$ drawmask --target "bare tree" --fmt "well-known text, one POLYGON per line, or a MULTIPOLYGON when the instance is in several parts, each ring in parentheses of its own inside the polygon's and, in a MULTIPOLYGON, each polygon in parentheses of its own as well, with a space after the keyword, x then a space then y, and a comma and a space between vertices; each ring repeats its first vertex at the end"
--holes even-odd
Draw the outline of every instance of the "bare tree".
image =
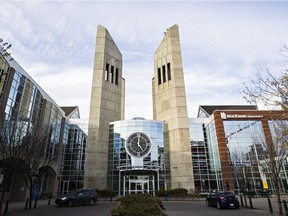
MULTIPOLYGON (((269 68, 265 69, 260 69, 254 74, 254 78, 252 79, 250 84, 248 85, 244 83, 244 90, 242 90, 242 94, 244 99, 248 102, 252 104, 256 104, 259 102, 265 105, 270 106, 281 106, 284 110, 288 110, 288 68, 284 68, 279 77, 276 76, 271 73, 269 68)), ((283 43, 283 49, 281 53, 285 61, 288 61, 288 56, 284 54, 288 51, 288 47, 283 43)))
POLYGON ((59 143, 53 143, 54 140, 51 139, 53 128, 43 126, 39 129, 33 128, 28 131, 27 135, 23 138, 22 142, 23 148, 21 159, 27 164, 26 169, 22 169, 22 172, 24 180, 30 193, 29 205, 29 209, 31 209, 32 198, 34 187, 39 178, 44 172, 46 167, 50 166, 58 159, 59 153, 59 143))
POLYGON ((247 207, 246 195, 246 190, 248 187, 249 178, 248 167, 243 164, 242 161, 242 154, 241 156, 240 152, 234 151, 233 154, 234 163, 233 165, 231 161, 231 167, 233 171, 234 176, 237 186, 238 190, 240 190, 244 197, 245 207, 247 207))
MULTIPOLYGON (((274 117, 273 124, 270 124, 270 129, 272 133, 271 137, 266 137, 265 144, 265 151, 267 155, 260 161, 260 165, 267 174, 269 172, 270 178, 274 185, 278 203, 279 209, 279 214, 282 215, 283 214, 281 206, 281 174, 283 171, 284 164, 288 155, 288 148, 287 137, 288 133, 287 122, 287 115, 285 113, 281 116, 274 117), (282 121, 279 119, 286 119, 286 121, 282 121)), ((251 85, 244 84, 244 90, 242 91, 244 99, 250 103, 255 104, 259 102, 265 105, 270 107, 275 106, 281 107, 284 111, 288 111, 288 69, 284 67, 284 69, 279 77, 275 76, 271 73, 269 69, 258 70, 254 77, 251 81, 251 85)), ((285 45, 283 45, 282 53, 288 52, 288 47, 285 45)), ((287 55, 282 55, 286 61, 288 60, 287 55)))
MULTIPOLYGON (((51 166, 57 159, 59 154, 59 144, 54 142, 50 139, 53 128, 47 126, 37 127, 38 128, 31 126, 28 122, 22 121, 6 121, 1 138, 0 147, 2 162, 2 170, 5 171, 4 185, 8 179, 12 179, 15 172, 21 173, 29 191, 29 209, 31 209, 34 187, 39 178, 45 170, 45 167, 51 166)), ((4 197, 4 190, 1 198, 2 204, 4 197)))
POLYGON ((9 122, 5 122, 4 125, 4 129, 1 131, 0 136, 0 151, 1 163, 0 163, 2 178, 1 190, 2 190, 0 201, 0 214, 2 213, 2 209, 3 203, 5 196, 5 192, 9 190, 10 186, 14 173, 22 169, 23 167, 23 161, 20 159, 22 156, 20 140, 19 139, 20 137, 16 135, 17 133, 17 124, 14 120, 9 122))
POLYGON ((261 167, 266 174, 271 180, 274 185, 278 204, 279 212, 280 216, 283 214, 281 204, 281 190, 283 183, 281 176, 285 170, 284 166, 286 162, 288 155, 288 125, 287 121, 277 120, 273 122, 271 129, 272 135, 266 141, 266 145, 262 145, 266 147, 265 151, 267 154, 259 161, 261 167))

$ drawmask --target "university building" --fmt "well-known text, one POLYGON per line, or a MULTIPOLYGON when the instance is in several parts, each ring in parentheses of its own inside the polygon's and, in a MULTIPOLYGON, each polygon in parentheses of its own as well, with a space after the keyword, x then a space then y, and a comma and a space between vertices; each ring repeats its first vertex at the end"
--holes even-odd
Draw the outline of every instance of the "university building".
MULTIPOLYGON (((167 30, 154 55, 154 73, 151 71, 153 107, 153 120, 137 117, 125 121, 125 83, 122 58, 122 54, 107 29, 99 25, 97 31, 89 120, 81 119, 78 107, 65 107, 57 105, 15 60, 4 55, 4 46, 1 44, 0 67, 1 71, 0 90, 0 120, 1 142, 5 144, 3 137, 11 122, 17 122, 13 136, 21 135, 18 141, 19 146, 24 140, 29 131, 28 128, 45 128, 47 132, 45 141, 38 144, 44 146, 45 152, 54 161, 47 166, 39 167, 39 176, 32 193, 40 195, 45 193, 64 194, 73 189, 88 187, 114 190, 119 196, 128 194, 147 192, 154 196, 156 191, 164 189, 186 188, 189 193, 208 191, 212 189, 225 190, 240 190, 240 181, 237 177, 237 169, 245 170, 245 177, 249 182, 249 189, 257 192, 263 188, 263 181, 271 191, 275 188, 271 181, 268 173, 263 173, 260 167, 261 162, 266 154, 266 144, 273 142, 274 123, 278 121, 286 123, 287 119, 285 111, 268 111, 258 110, 256 106, 246 105, 215 105, 199 106, 197 118, 189 118, 188 114, 178 26, 174 25, 167 30)), ((28 195, 28 189, 19 173, 15 172, 8 180, 4 190, 11 201, 24 200, 28 195)), ((287 162, 280 177, 283 188, 287 189, 287 162)), ((0 166, 7 158, 1 155, 0 166)))

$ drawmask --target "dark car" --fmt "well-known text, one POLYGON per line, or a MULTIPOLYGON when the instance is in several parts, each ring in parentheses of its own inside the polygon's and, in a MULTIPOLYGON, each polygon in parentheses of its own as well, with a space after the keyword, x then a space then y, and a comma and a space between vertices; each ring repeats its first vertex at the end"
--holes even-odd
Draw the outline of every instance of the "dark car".
POLYGON ((208 207, 213 206, 219 208, 217 209, 228 208, 232 208, 239 209, 239 203, 238 199, 233 193, 229 192, 214 192, 210 194, 209 195, 206 199, 206 204, 208 207))
POLYGON ((70 207, 73 205, 82 204, 86 204, 93 205, 98 201, 98 197, 97 193, 95 189, 80 189, 70 192, 66 195, 59 196, 55 199, 55 203, 60 206, 65 205, 69 206, 70 207))

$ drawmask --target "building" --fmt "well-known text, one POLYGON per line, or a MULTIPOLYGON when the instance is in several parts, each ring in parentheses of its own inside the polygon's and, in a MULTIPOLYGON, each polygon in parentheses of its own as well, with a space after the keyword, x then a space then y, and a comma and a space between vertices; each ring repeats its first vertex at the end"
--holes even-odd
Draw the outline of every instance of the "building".
POLYGON ((119 121, 111 122, 109 125, 109 145, 108 168, 108 183, 107 187, 112 190, 118 192, 118 195, 124 195, 132 193, 141 193, 146 192, 155 195, 155 191, 163 189, 165 185, 165 182, 170 182, 169 168, 170 166, 167 159, 169 156, 169 152, 167 143, 168 139, 167 132, 167 123, 160 121, 146 120, 143 118, 138 117, 131 120, 119 121))
POLYGON ((171 178, 170 187, 168 188, 185 188, 189 191, 194 190, 194 183, 189 134, 189 127, 184 79, 178 26, 174 25, 167 30, 163 39, 154 55, 154 77, 152 81, 153 109, 153 116, 155 120, 165 121, 168 125, 169 147, 169 154, 171 178))
POLYGON ((1 45, 0 61, 1 79, 0 111, 1 113, 0 123, 1 141, 1 171, 2 176, 1 187, 6 193, 6 197, 12 201, 21 201, 25 200, 29 193, 27 185, 25 183, 23 176, 27 176, 29 170, 31 177, 39 179, 34 185, 33 195, 44 192, 56 192, 58 187, 57 180, 59 171, 60 159, 58 156, 62 149, 62 132, 65 122, 65 113, 53 100, 29 75, 16 61, 6 54, 5 47, 1 45), (38 151, 44 153, 42 162, 43 166, 41 166, 37 155, 32 154, 38 151), (25 153, 24 148, 33 147, 28 153, 25 153), (30 153, 34 157, 28 157, 30 153), (37 141, 42 144, 37 145, 37 141))
MULTIPOLYGON (((275 190, 270 173, 264 173, 261 164, 268 155, 268 149, 269 145, 273 145, 273 137, 275 133, 275 127, 280 123, 286 125, 288 124, 287 112, 283 111, 268 111, 258 110, 256 106, 224 106, 199 106, 198 118, 190 119, 190 125, 191 147, 195 184, 199 191, 207 191, 211 189, 226 190, 228 189, 237 191, 241 189, 241 182, 245 178, 247 182, 247 189, 256 194, 263 189, 275 190)), ((281 187, 283 191, 287 190, 287 161, 283 166, 283 171, 281 175, 281 187)))
POLYGON ((78 107, 60 107, 64 111, 67 118, 63 133, 63 148, 61 158, 60 172, 58 177, 59 181, 58 186, 58 194, 66 194, 70 191, 84 187, 84 175, 85 155, 88 133, 88 120, 80 119, 80 115, 78 107))
POLYGON ((124 103, 125 81, 122 77, 122 55, 109 33, 104 27, 98 25, 97 33, 94 64, 90 108, 88 135, 88 144, 86 150, 85 172, 84 183, 85 187, 92 187, 102 189, 107 189, 108 158, 109 128, 109 123, 115 121, 124 119, 124 103))
MULTIPOLYGON (((6 55, 2 44, 0 48, 0 139, 0 148, 4 149, 10 145, 19 148, 33 142, 31 131, 38 136, 42 130, 41 144, 35 146, 44 152, 43 161, 48 159, 49 163, 38 165, 33 162, 26 163, 24 157, 18 156, 9 157, 5 154, 0 155, 0 175, 4 180, 0 185, 7 193, 6 197, 12 201, 23 201, 30 194, 21 173, 26 170, 33 169, 35 180, 33 195, 42 195, 46 193, 65 194, 71 190, 85 187, 114 190, 118 195, 146 192, 154 196, 157 190, 184 188, 190 193, 205 192, 213 189, 224 190, 243 190, 241 186, 245 178, 247 189, 256 193, 263 189, 275 189, 270 177, 270 173, 262 169, 261 165, 268 154, 267 147, 277 140, 272 137, 277 131, 275 125, 281 123, 288 126, 287 111, 268 111, 258 110, 256 106, 244 105, 216 105, 200 106, 197 118, 188 118, 185 88, 178 26, 174 25, 167 30, 154 56, 154 76, 152 80, 153 119, 149 120, 139 117, 129 120, 124 120, 125 100, 125 82, 122 69, 122 54, 106 28, 98 26, 97 31, 89 121, 81 119, 78 107, 59 107, 15 60, 6 55), (17 172, 8 173, 5 164, 11 160, 20 163, 17 172)), ((281 176, 281 187, 287 190, 288 161, 285 162, 281 176)))
POLYGON ((0 183, 0 187, 5 191, 5 199, 12 201, 24 201, 29 195, 29 191, 28 186, 25 182, 30 176, 33 180, 32 198, 39 197, 46 197, 51 194, 54 196, 58 193, 66 193, 70 190, 84 186, 84 166, 86 145, 88 126, 88 122, 79 119, 80 115, 78 107, 60 107, 54 101, 30 76, 16 61, 6 54, 6 47, 0 43, 0 90, 0 147, 1 151, 0 158, 0 175, 2 179, 0 183), (23 151, 31 146, 29 151, 23 151))
MULTIPOLYGON (((283 111, 259 111, 256 106, 199 106, 198 118, 188 119, 185 88, 178 26, 174 25, 167 30, 154 56, 154 76, 152 80, 153 114, 153 120, 146 120, 140 117, 124 122, 122 113, 124 109, 124 87, 115 86, 113 69, 117 67, 117 61, 121 61, 120 52, 106 29, 102 26, 98 26, 95 58, 94 75, 97 79, 93 80, 89 127, 102 128, 101 132, 89 130, 86 157, 94 158, 86 161, 85 174, 87 181, 84 186, 93 186, 101 189, 106 188, 113 190, 120 195, 131 193, 138 193, 145 190, 152 194, 156 191, 167 187, 169 189, 186 188, 190 193, 207 191, 212 189, 225 190, 239 189, 240 181, 236 171, 240 168, 245 171, 245 178, 249 180, 249 189, 257 191, 263 188, 263 173, 260 168, 261 160, 266 153, 264 147, 273 133, 271 126, 273 121, 278 120, 283 111), (156 127, 151 126, 157 122, 166 128, 161 132, 164 138, 155 140, 156 127), (156 152, 155 141, 158 147, 158 159, 156 162, 156 152), (147 145, 141 146, 141 139, 146 140, 147 145), (111 95, 106 94, 106 88, 108 88, 111 95), (164 148, 164 155, 161 152, 160 148, 164 148), (115 56, 120 57, 113 62, 115 56), (118 109, 114 108, 117 103, 118 109), (110 129, 108 134, 108 124, 110 129)), ((284 171, 282 185, 287 185, 287 175, 284 171)), ((268 188, 274 188, 267 174, 268 188)), ((282 116, 282 120, 287 120, 282 116)))

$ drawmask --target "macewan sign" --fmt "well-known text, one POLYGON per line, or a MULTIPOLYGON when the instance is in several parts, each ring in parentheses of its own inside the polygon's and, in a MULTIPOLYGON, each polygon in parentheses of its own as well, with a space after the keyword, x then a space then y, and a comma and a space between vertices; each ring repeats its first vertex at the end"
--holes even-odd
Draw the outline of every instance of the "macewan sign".
POLYGON ((221 119, 250 119, 261 118, 259 119, 263 118, 263 115, 257 115, 241 114, 228 114, 224 112, 222 112, 220 113, 221 119))

